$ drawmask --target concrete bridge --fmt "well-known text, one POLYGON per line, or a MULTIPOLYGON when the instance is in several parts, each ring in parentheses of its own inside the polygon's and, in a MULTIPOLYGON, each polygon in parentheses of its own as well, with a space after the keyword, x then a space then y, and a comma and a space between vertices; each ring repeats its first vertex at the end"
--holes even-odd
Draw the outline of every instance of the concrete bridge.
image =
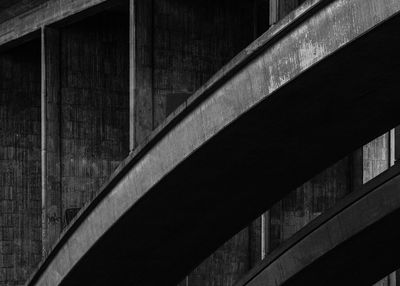
POLYGON ((316 219, 296 234, 242 279, 237 285, 341 285, 349 283, 371 284, 390 272, 398 269, 398 262, 393 253, 398 251, 398 233, 390 227, 399 220, 398 192, 399 188, 399 165, 383 173, 359 190, 351 194, 329 211, 316 219), (381 261, 377 264, 371 263, 371 261, 381 261))
MULTIPOLYGON (((293 190, 336 162, 399 124, 398 75, 400 71, 400 2, 396 0, 311 0, 284 6, 291 1, 205 1, 128 1, 80 0, 76 1, 36 1, 12 5, 4 0, 5 13, 0 16, 0 43, 3 48, 0 56, 2 103, 6 119, 16 124, 1 126, 12 142, 1 144, 5 163, 17 170, 10 178, 25 178, 20 188, 33 196, 24 197, 24 202, 36 201, 35 214, 24 214, 22 206, 19 210, 30 233, 42 232, 40 237, 26 236, 23 243, 40 245, 28 259, 34 265, 41 260, 25 285, 176 285, 222 244, 280 201, 293 190), (28 144, 20 138, 27 133, 28 144)), ((332 208, 270 253, 239 281, 239 285, 313 285, 375 282, 400 266, 394 254, 398 236, 392 229, 399 215, 399 167, 395 166, 363 186, 363 163, 355 152, 349 160, 358 165, 349 171, 353 190, 332 208), (370 264, 372 258, 383 262, 370 264)), ((396 132, 388 134, 391 148, 381 147, 394 162, 398 154, 396 132)), ((250 264, 241 244, 236 265, 250 264)), ((18 185, 4 173, 4 189, 18 185)), ((238 237, 250 242, 254 234, 238 237)))

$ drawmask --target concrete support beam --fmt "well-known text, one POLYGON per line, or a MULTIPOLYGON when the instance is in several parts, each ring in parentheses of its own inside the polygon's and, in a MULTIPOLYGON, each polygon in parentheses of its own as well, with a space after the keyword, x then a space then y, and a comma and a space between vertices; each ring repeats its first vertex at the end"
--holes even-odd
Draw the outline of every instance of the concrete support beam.
POLYGON ((11 41, 16 40, 35 31, 39 30, 44 26, 57 22, 71 16, 79 13, 79 17, 83 17, 86 14, 90 14, 107 7, 113 5, 119 1, 101 0, 52 0, 41 4, 36 8, 28 11, 20 16, 12 18, 0 24, 0 46, 11 41))
POLYGON ((46 65, 44 60, 45 56, 44 31, 44 28, 41 31, 41 230, 42 250, 42 254, 43 258, 46 257, 47 241, 47 192, 46 194, 47 188, 47 162, 46 150, 47 146, 46 139, 47 139, 46 130, 47 112, 46 109, 47 105, 46 92, 46 80, 45 69, 46 65))
POLYGON ((131 102, 135 102, 131 107, 131 137, 131 148, 143 143, 152 131, 154 127, 153 88, 153 4, 153 0, 131 0, 131 37, 136 39, 134 47, 131 47, 131 52, 135 57, 135 63, 131 62, 131 71, 135 78, 131 76, 131 102), (132 11, 134 3, 135 11, 132 11), (133 92, 135 97, 132 97, 133 92))
POLYGON ((45 255, 58 238, 62 228, 61 177, 61 169, 60 146, 61 142, 60 119, 60 38, 59 31, 54 28, 42 28, 41 50, 42 52, 42 97, 41 104, 42 114, 41 118, 42 134, 42 163, 42 231, 43 251, 45 255))
POLYGON ((279 21, 279 0, 270 0, 269 3, 269 21, 270 25, 272 25, 279 21))

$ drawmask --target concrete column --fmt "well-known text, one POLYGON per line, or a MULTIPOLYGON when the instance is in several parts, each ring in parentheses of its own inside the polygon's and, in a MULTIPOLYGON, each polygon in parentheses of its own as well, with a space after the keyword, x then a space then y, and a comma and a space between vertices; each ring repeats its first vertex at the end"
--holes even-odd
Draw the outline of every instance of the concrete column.
POLYGON ((135 47, 131 47, 131 53, 135 52, 135 61, 132 65, 134 70, 135 79, 131 78, 134 82, 135 90, 133 99, 135 103, 133 108, 134 112, 132 127, 134 130, 134 137, 135 145, 141 145, 151 133, 154 128, 153 88, 153 6, 153 0, 131 0, 131 7, 134 5, 135 11, 131 8, 131 37, 135 37, 135 47), (133 36, 132 31, 135 33, 133 36))
POLYGON ((41 227, 42 253, 43 259, 47 254, 48 243, 47 224, 47 156, 46 151, 47 145, 46 141, 47 137, 46 131, 47 111, 46 87, 45 52, 45 46, 44 27, 41 30, 41 227))
POLYGON ((135 137, 136 139, 135 130, 135 108, 136 86, 136 66, 135 68, 136 60, 136 28, 135 5, 136 0, 130 0, 129 3, 129 53, 130 61, 129 72, 129 148, 131 153, 136 146, 135 137))
POLYGON ((43 248, 46 254, 59 237, 62 227, 61 192, 61 179, 60 166, 61 162, 60 155, 60 75, 60 39, 58 30, 51 28, 44 27, 42 30, 42 82, 42 138, 42 198, 44 198, 44 211, 42 215, 42 234, 43 248))
POLYGON ((269 23, 270 25, 274 25, 279 19, 279 1, 281 0, 269 0, 269 23))
POLYGON ((390 137, 388 132, 367 144, 363 148, 363 183, 367 182, 389 168, 390 164, 390 137))

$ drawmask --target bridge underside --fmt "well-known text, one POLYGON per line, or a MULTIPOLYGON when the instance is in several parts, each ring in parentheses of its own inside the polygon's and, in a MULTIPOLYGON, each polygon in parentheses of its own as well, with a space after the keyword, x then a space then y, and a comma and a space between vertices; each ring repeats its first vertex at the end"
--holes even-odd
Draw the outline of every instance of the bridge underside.
POLYGON ((396 165, 368 183, 361 189, 351 194, 329 211, 311 223, 286 242, 236 285, 246 285, 250 286, 265 285, 337 285, 353 284, 371 285, 400 266, 396 254, 400 249, 398 243, 400 236, 399 232, 393 230, 393 226, 400 220, 400 198, 399 194, 400 186, 400 167, 396 165))
MULTIPOLYGON (((156 131, 149 142, 129 157, 108 184, 66 232, 48 258, 33 277, 29 285, 111 285, 173 285, 221 244, 290 191, 347 154, 400 123, 400 118, 395 114, 400 102, 398 94, 398 76, 400 69, 399 5, 394 0, 384 2, 359 0, 350 5, 337 1, 315 1, 305 13, 296 14, 270 32, 263 35, 222 70, 156 131), (354 17, 354 27, 350 27, 331 41, 327 40, 336 24, 347 17, 354 17), (374 20, 363 21, 363 15, 378 13, 374 20), (292 56, 307 52, 309 57, 300 61, 292 56), (382 5, 389 8, 376 13, 374 5, 382 5), (313 42, 305 38, 305 34, 317 40, 313 42), (277 59, 285 59, 289 64, 281 64, 277 59), (351 13, 360 8, 360 15, 351 13), (324 40, 330 45, 322 46, 324 40)), ((366 281, 384 273, 378 267, 374 274, 366 275, 366 281)), ((305 272, 297 281, 308 281, 310 276, 305 272)), ((381 227, 388 225, 382 220, 381 227)))

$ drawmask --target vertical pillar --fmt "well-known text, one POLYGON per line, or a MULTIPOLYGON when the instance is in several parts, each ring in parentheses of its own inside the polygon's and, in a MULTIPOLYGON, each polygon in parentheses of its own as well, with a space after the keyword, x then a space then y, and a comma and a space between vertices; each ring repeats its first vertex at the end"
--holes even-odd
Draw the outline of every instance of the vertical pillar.
POLYGON ((396 129, 392 129, 389 134, 389 141, 390 139, 389 146, 389 160, 390 164, 389 167, 393 166, 395 164, 396 160, 396 139, 396 129))
POLYGON ((279 15, 278 10, 279 0, 270 0, 269 3, 269 21, 270 25, 274 25, 278 20, 279 19, 279 15))
POLYGON ((60 168, 60 70, 60 39, 58 30, 50 28, 42 27, 41 40, 42 45, 41 50, 42 71, 41 88, 41 143, 42 155, 41 160, 42 198, 42 240, 44 253, 45 255, 58 238, 62 228, 61 209, 61 191, 60 168))
POLYGON ((249 267, 250 269, 255 266, 258 262, 262 260, 262 256, 263 240, 264 236, 263 234, 264 226, 263 224, 264 220, 264 215, 260 216, 262 217, 259 217, 255 220, 248 226, 249 236, 249 267))
POLYGON ((363 183, 367 183, 367 182, 386 170, 387 170, 390 165, 390 145, 389 133, 385 133, 385 134, 375 139, 367 144, 363 148, 363 183))
POLYGON ((129 26, 129 55, 130 59, 129 76, 129 149, 131 153, 134 149, 136 144, 135 141, 135 110, 136 72, 136 35, 135 4, 136 0, 130 0, 129 7, 130 11, 129 26))
POLYGON ((131 140, 135 143, 131 143, 131 148, 143 143, 150 134, 154 128, 153 85, 153 33, 153 0, 130 0, 131 8, 130 24, 131 36, 135 40, 131 42, 130 50, 131 54, 131 73, 135 76, 131 76, 131 102, 135 102, 131 106, 131 140))
POLYGON ((44 258, 46 256, 47 244, 47 203, 46 199, 47 195, 46 176, 47 171, 46 154, 46 106, 47 108, 46 99, 46 75, 45 52, 45 43, 44 28, 42 28, 41 33, 41 209, 42 217, 41 221, 42 227, 42 232, 41 236, 42 240, 42 254, 44 258))

